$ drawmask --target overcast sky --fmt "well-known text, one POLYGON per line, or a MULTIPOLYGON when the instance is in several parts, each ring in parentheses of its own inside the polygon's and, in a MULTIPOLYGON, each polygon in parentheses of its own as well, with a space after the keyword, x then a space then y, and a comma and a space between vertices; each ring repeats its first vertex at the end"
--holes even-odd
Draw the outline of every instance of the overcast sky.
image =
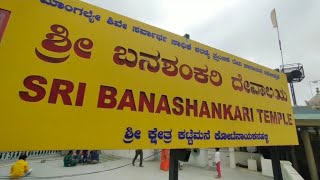
MULTIPOLYGON (((134 19, 169 31, 179 35, 190 34, 190 38, 201 43, 205 44, 273 69, 278 68, 281 64, 281 57, 278 44, 277 35, 277 31, 272 26, 270 18, 270 13, 273 8, 276 8, 279 27, 285 64, 296 63, 302 63, 305 70, 306 78, 300 83, 295 84, 295 87, 298 105, 305 105, 305 100, 309 100, 312 96, 310 90, 309 81, 320 80, 320 15, 320 0, 258 0, 163 0, 82 0, 84 1, 134 19)), ((311 83, 311 87, 315 96, 315 88, 320 86, 320 81, 316 83, 311 83)))

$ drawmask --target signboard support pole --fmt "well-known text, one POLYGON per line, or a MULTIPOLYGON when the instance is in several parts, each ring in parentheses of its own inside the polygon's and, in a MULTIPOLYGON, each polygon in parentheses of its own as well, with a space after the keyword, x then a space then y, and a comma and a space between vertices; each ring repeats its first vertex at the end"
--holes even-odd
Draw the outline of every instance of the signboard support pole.
POLYGON ((271 152, 271 156, 272 166, 273 170, 274 180, 283 180, 281 169, 280 160, 278 152, 278 148, 277 146, 273 146, 271 147, 270 148, 271 152))
POLYGON ((170 157, 169 172, 169 180, 178 180, 178 174, 179 162, 177 158, 176 159, 176 154, 179 152, 175 149, 170 149, 170 157))

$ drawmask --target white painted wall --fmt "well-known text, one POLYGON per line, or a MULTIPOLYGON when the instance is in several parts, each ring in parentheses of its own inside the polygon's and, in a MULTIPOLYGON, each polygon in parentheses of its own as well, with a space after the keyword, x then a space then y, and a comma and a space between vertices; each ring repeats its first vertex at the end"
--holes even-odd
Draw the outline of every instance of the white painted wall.
POLYGON ((235 162, 238 163, 245 165, 248 165, 248 159, 253 159, 257 161, 257 165, 258 169, 260 168, 261 170, 261 161, 260 156, 262 155, 258 153, 254 153, 242 152, 236 151, 235 154, 235 162))
MULTIPOLYGON (((220 150, 220 154, 221 166, 231 167, 230 166, 229 149, 230 148, 221 148, 220 150)), ((215 167, 214 158, 215 153, 215 149, 208 149, 208 165, 211 167, 215 167)))
POLYGON ((189 160, 187 164, 193 166, 202 167, 206 167, 208 164, 208 150, 199 150, 199 152, 197 153, 193 152, 193 149, 192 152, 191 152, 189 160))
MULTIPOLYGON (((284 180, 303 180, 303 179, 297 171, 292 167, 292 163, 289 161, 280 161, 282 174, 284 180)), ((273 177, 273 172, 271 159, 265 159, 261 156, 262 174, 266 176, 273 177)))
POLYGON ((292 167, 292 163, 288 161, 281 161, 281 168, 282 172, 283 180, 304 180, 298 172, 292 167))
POLYGON ((273 172, 271 159, 264 159, 262 155, 261 157, 261 162, 262 170, 262 174, 266 176, 273 177, 273 172))

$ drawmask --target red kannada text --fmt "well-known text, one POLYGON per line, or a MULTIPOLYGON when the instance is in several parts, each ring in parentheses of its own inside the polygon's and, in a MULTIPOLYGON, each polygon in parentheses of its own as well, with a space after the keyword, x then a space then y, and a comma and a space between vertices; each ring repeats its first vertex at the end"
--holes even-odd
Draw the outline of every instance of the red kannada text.
MULTIPOLYGON (((39 51, 38 48, 35 48, 35 53, 38 58, 46 62, 51 63, 61 63, 66 61, 69 57, 70 56, 69 51, 70 51, 72 47, 72 43, 70 39, 69 38, 69 32, 67 28, 61 25, 55 24, 50 27, 51 32, 46 34, 46 39, 42 41, 41 45, 43 49, 49 52, 55 52, 57 57, 52 57, 48 55, 46 55, 42 52, 39 51), (60 57, 63 56, 65 57, 60 57)), ((87 38, 79 38, 74 44, 74 51, 78 57, 80 57, 86 59, 90 59, 91 57, 91 51, 93 47, 93 41, 87 38)))
POLYGON ((215 86, 220 86, 223 80, 221 75, 219 71, 213 70, 209 70, 208 66, 204 64, 204 68, 197 67, 193 67, 193 68, 186 64, 178 65, 179 61, 177 57, 173 60, 165 58, 161 58, 160 52, 155 53, 155 55, 144 52, 140 52, 138 53, 134 50, 130 48, 127 49, 120 46, 114 48, 115 52, 113 56, 113 60, 115 64, 120 65, 124 65, 130 68, 134 68, 134 67, 138 66, 140 70, 144 71, 147 70, 152 73, 157 73, 161 70, 163 74, 170 77, 174 77, 179 74, 183 80, 191 80, 192 78, 199 83, 205 84, 209 82, 215 86))

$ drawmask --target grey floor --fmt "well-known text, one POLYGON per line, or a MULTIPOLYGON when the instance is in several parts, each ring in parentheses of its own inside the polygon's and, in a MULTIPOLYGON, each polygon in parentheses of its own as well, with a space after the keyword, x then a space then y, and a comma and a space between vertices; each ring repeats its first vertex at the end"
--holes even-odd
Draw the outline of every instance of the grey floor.
MULTIPOLYGON (((168 172, 162 171, 159 169, 160 161, 148 161, 144 162, 144 167, 142 168, 130 165, 117 169, 109 171, 103 171, 105 170, 125 165, 130 164, 131 160, 129 159, 115 159, 94 165, 79 165, 75 167, 68 167, 70 168, 63 167, 62 161, 62 157, 48 159, 45 163, 40 163, 40 160, 30 160, 30 167, 33 169, 32 176, 23 179, 63 179, 86 180, 104 180, 108 179, 113 180, 167 180, 168 178, 168 172), (104 172, 94 173, 98 171, 102 171, 104 172), (80 176, 77 174, 85 174, 80 176)), ((265 176, 258 172, 254 172, 239 168, 233 169, 226 167, 222 167, 222 171, 223 179, 228 180, 268 180, 273 179, 265 176)), ((179 171, 179 180, 212 180, 216 175, 214 168, 201 168, 189 166, 186 165, 182 171, 179 171)), ((10 167, 10 163, 0 164, 0 179, 1 179, 9 174, 10 167)))

